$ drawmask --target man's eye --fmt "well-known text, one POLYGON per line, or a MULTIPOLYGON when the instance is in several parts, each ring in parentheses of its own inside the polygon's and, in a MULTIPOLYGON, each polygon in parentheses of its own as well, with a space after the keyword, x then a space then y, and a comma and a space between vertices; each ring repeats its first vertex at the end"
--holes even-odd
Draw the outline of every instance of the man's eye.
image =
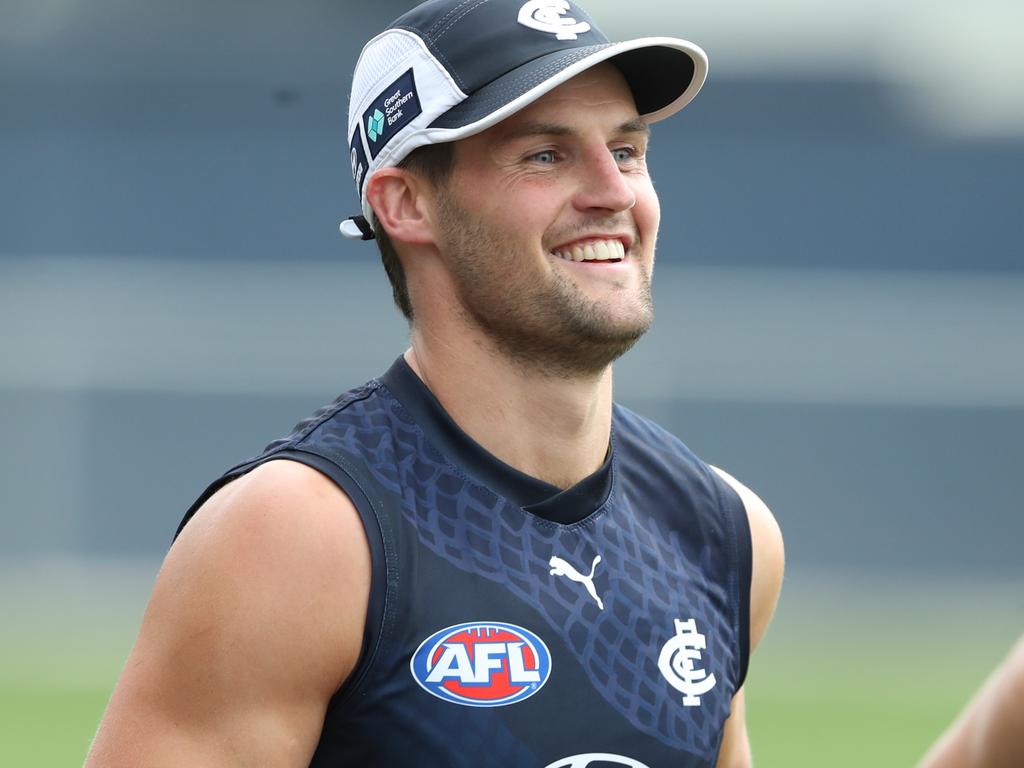
POLYGON ((625 162, 631 160, 636 157, 636 150, 631 147, 621 147, 612 150, 612 154, 617 162, 625 162))
POLYGON ((531 155, 530 159, 545 164, 550 164, 556 162, 556 153, 552 150, 545 150, 531 155))

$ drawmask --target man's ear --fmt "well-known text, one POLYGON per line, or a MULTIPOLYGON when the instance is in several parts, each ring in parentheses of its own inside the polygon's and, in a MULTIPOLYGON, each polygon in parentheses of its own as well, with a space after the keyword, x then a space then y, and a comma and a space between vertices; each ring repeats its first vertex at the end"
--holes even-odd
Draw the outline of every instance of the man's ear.
POLYGON ((375 172, 367 182, 367 199, 380 225, 385 229, 392 240, 415 244, 429 244, 435 242, 430 213, 432 189, 421 179, 403 168, 387 167, 375 172))

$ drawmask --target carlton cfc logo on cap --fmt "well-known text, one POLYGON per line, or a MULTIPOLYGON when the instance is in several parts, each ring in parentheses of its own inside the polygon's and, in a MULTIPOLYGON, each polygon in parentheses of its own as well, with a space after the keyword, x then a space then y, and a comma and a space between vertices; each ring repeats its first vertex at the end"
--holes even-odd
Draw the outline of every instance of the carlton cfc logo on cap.
POLYGON ((521 7, 518 17, 518 22, 527 27, 543 32, 555 34, 558 40, 576 40, 579 35, 590 31, 591 27, 588 22, 579 22, 575 19, 567 15, 570 11, 570 4, 565 0, 531 0, 521 7))

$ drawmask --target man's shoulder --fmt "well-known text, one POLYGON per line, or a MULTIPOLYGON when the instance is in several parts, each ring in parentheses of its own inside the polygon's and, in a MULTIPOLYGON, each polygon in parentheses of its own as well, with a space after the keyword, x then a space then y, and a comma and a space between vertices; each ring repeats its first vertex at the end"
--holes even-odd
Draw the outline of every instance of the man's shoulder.
POLYGON ((613 403, 613 428, 616 438, 629 441, 638 441, 653 447, 678 451, 686 456, 696 458, 695 454, 679 437, 657 422, 646 416, 642 415, 619 403, 613 403))
POLYGON ((314 469, 292 462, 273 461, 224 486, 206 501, 172 546, 159 572, 132 655, 113 695, 90 764, 110 764, 120 754, 119 764, 163 764, 167 760, 187 765, 280 762, 266 756, 313 753, 328 702, 354 668, 362 642, 370 579, 370 559, 359 520, 341 490, 314 469))
MULTIPOLYGON (((202 597, 202 603, 213 608, 211 615, 244 637, 259 639, 260 633, 252 622, 270 621, 282 637, 318 631, 340 638, 360 638, 370 580, 370 555, 362 523, 352 501, 329 477, 306 465, 285 459, 266 462, 221 488, 202 505, 171 547, 158 581, 166 584, 169 580, 202 597), (349 626, 326 626, 325 617, 345 616, 349 626), (245 611, 224 611, 225 604, 244 606, 245 611)), ((352 642, 337 645, 348 650, 332 661, 344 676, 355 662, 352 642)), ((179 609, 191 615, 198 607, 182 605, 179 609)))
POLYGON ((613 430, 616 453, 624 459, 623 465, 635 467, 650 476, 660 471, 672 475, 677 483, 706 487, 715 498, 721 498, 723 488, 737 489, 710 464, 697 455, 682 438, 651 419, 615 403, 613 414, 613 430))
POLYGON ((287 434, 273 440, 260 451, 233 465, 209 483, 186 511, 175 533, 175 539, 179 536, 199 510, 205 508, 216 496, 222 499, 236 495, 242 487, 254 494, 265 485, 257 481, 271 476, 286 483, 293 492, 299 492, 308 485, 312 487, 327 480, 316 471, 338 480, 331 461, 322 459, 325 453, 340 452, 354 455, 358 454, 359 429, 352 429, 361 425, 374 429, 382 421, 373 414, 383 408, 376 396, 383 388, 379 379, 372 379, 364 384, 346 391, 302 420, 287 434), (305 471, 280 465, 282 458, 309 465, 305 471), (307 477, 307 483, 298 482, 303 475, 307 477))
POLYGON ((261 464, 246 474, 227 483, 202 504, 171 550, 188 549, 191 555, 199 557, 225 556, 228 567, 243 553, 274 553, 274 560, 266 561, 267 571, 293 557, 314 568, 321 564, 336 567, 337 550, 351 545, 353 531, 362 529, 354 504, 336 483, 319 471, 305 464, 289 460, 272 460, 261 464))
POLYGON ((731 490, 740 501, 758 542, 766 542, 765 547, 775 555, 776 551, 781 565, 782 543, 781 532, 773 514, 760 496, 729 473, 702 460, 679 438, 649 418, 639 415, 620 405, 615 404, 615 421, 618 437, 631 448, 631 453, 649 457, 653 455, 678 457, 679 465, 691 470, 706 483, 731 490))
POLYGON ((234 516, 255 513, 268 518, 290 509, 293 521, 295 514, 302 514, 307 525, 321 518, 325 508, 351 503, 332 481, 314 468, 299 462, 284 459, 266 461, 242 476, 228 483, 213 495, 204 506, 207 516, 215 516, 229 522, 234 516))
POLYGON ((350 423, 354 420, 369 420, 372 416, 372 412, 381 408, 378 395, 384 390, 380 379, 371 379, 365 383, 344 392, 303 419, 286 435, 271 442, 255 460, 294 445, 309 440, 311 435, 319 431, 329 430, 332 424, 336 422, 350 423))

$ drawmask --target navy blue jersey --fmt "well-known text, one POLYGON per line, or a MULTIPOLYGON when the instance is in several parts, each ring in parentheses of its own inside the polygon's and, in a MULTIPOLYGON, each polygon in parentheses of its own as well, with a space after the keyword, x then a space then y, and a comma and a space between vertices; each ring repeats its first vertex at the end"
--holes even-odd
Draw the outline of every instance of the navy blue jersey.
POLYGON ((562 491, 500 462, 463 433, 401 357, 384 376, 346 394, 210 486, 181 524, 220 486, 267 461, 283 458, 304 463, 326 474, 349 496, 361 515, 371 549, 373 578, 363 647, 357 667, 330 702, 312 765, 442 767, 714 766, 731 700, 745 677, 749 648, 750 533, 743 505, 736 493, 674 436, 624 408, 614 405, 610 451, 602 468, 573 487, 562 491))

